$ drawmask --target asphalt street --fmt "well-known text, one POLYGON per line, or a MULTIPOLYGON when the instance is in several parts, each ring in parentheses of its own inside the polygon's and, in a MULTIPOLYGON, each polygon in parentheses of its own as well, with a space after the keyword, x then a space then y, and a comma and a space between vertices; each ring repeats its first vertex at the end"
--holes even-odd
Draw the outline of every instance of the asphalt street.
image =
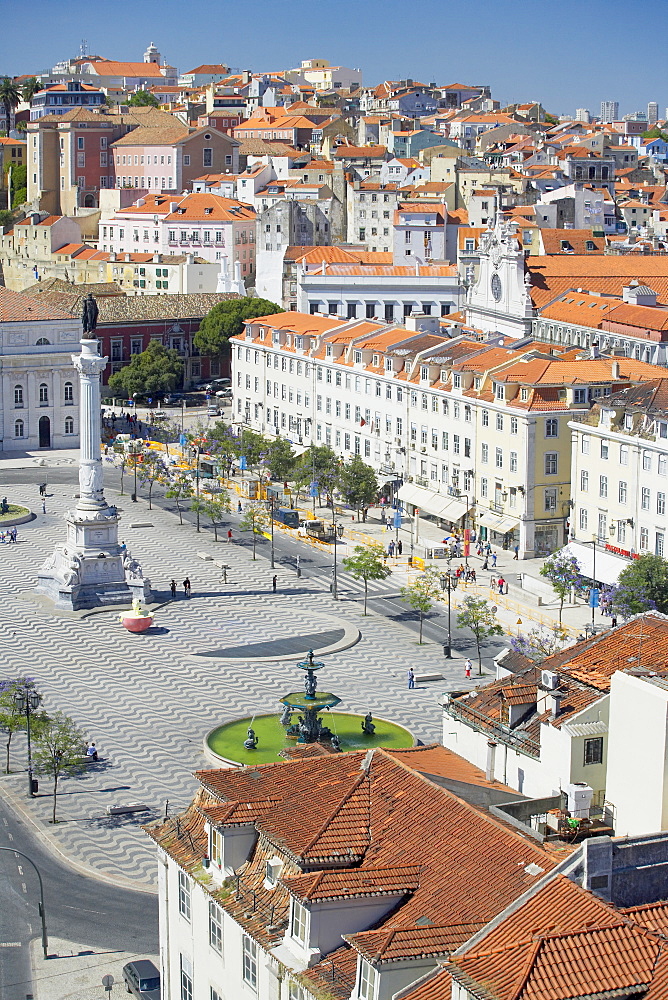
MULTIPOLYGON (((128 952, 137 956, 152 955, 158 953, 158 904, 156 895, 124 889, 81 875, 59 861, 34 833, 29 824, 0 798, 0 962, 0 1000, 23 1000, 33 994, 29 946, 31 939, 41 937, 41 924, 38 908, 39 894, 38 879, 30 865, 14 851, 19 850, 30 858, 39 870, 43 880, 47 929, 48 935, 108 951, 110 956, 117 952, 128 952)), ((58 958, 53 954, 54 975, 58 975, 58 958)))
MULTIPOLYGON (((302 579, 317 581, 325 590, 331 586, 333 573, 333 546, 319 551, 276 528, 274 535, 275 565, 297 572, 298 556, 302 579)), ((419 633, 419 617, 401 597, 391 578, 386 582, 374 584, 369 595, 368 609, 404 626, 413 633, 419 633)), ((47 481, 47 509, 49 491, 63 492, 71 485, 73 497, 78 481, 76 467, 66 468, 8 470, 4 475, 9 483, 34 483, 36 489, 41 482, 47 481)), ((123 498, 113 492, 120 490, 120 472, 106 463, 104 469, 108 501, 117 503, 130 517, 133 505, 130 497, 132 490, 131 477, 125 474, 123 498)), ((352 547, 349 543, 337 546, 338 594, 341 599, 363 602, 363 584, 353 579, 343 571, 342 560, 352 547)), ((448 636, 447 613, 435 608, 424 618, 423 635, 425 640, 446 645, 448 636)), ((476 649, 470 632, 457 628, 454 612, 451 617, 452 652, 476 660, 476 649)), ((249 549, 253 546, 250 536, 237 530, 241 515, 233 511, 226 515, 219 529, 220 537, 232 526, 235 544, 249 549)), ((485 643, 483 661, 489 666, 493 657, 508 645, 503 636, 492 638, 485 643)), ((153 491, 152 502, 154 506, 177 514, 176 503, 165 498, 163 489, 156 484, 153 491)), ((270 560, 271 545, 268 539, 259 536, 256 543, 258 559, 270 560)), ((211 527, 201 519, 202 536, 207 539, 214 534, 211 527)), ((195 515, 184 511, 184 521, 195 524, 195 515)), ((143 493, 139 490, 140 502, 137 509, 144 515, 143 493)), ((330 513, 323 508, 321 515, 327 519, 330 513)), ((168 580, 162 589, 167 590, 168 580)))

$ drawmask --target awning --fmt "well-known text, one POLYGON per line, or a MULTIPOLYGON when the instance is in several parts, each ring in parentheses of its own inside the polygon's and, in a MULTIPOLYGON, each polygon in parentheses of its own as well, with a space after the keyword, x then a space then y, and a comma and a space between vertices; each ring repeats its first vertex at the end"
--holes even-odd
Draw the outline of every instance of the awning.
POLYGON ((506 533, 518 527, 519 523, 519 518, 494 512, 486 508, 480 508, 478 507, 476 511, 478 525, 499 533, 506 533))
POLYGON ((435 492, 424 487, 417 486, 411 483, 403 484, 396 495, 402 503, 409 503, 425 513, 445 520, 456 521, 463 517, 467 510, 467 503, 463 499, 435 492))
POLYGON ((591 580, 595 579, 603 584, 612 585, 617 583, 619 575, 631 562, 605 551, 602 545, 596 545, 595 560, 595 578, 594 574, 594 545, 586 545, 572 540, 559 553, 575 557, 580 565, 580 571, 583 576, 591 580))

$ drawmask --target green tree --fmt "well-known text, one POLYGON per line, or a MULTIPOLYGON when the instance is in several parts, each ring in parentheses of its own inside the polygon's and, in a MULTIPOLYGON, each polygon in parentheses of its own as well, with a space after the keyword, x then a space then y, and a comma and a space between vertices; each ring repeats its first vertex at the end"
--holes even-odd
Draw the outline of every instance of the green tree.
POLYGON ((363 512, 363 520, 366 520, 366 508, 375 501, 378 495, 378 482, 374 470, 368 465, 364 463, 359 455, 352 455, 347 463, 343 465, 340 475, 340 489, 347 503, 357 510, 359 519, 359 512, 363 512))
POLYGON ((270 442, 266 449, 266 465, 272 480, 282 481, 286 481, 291 475, 295 465, 296 457, 291 445, 287 440, 281 438, 277 438, 270 442))
POLYGON ((43 89, 42 83, 33 76, 29 78, 24 82, 22 90, 22 97, 24 101, 29 103, 32 99, 34 95, 43 89))
POLYGON ((217 530, 224 514, 229 512, 231 508, 230 497, 228 491, 222 491, 221 493, 211 496, 200 497, 195 500, 192 505, 192 509, 209 518, 211 522, 214 532, 214 541, 218 542, 217 530))
POLYGON ((575 557, 562 553, 557 553, 545 561, 540 570, 540 575, 548 579, 560 602, 559 613, 559 625, 562 621, 563 606, 570 593, 581 581, 580 565, 575 557))
POLYGON ((266 455, 267 443, 266 439, 260 434, 248 428, 244 428, 238 439, 238 453, 246 458, 247 467, 251 472, 255 469, 258 471, 266 455))
POLYGON ((80 773, 85 766, 86 743, 84 735, 73 719, 58 711, 54 716, 46 718, 35 732, 33 744, 34 748, 33 757, 37 772, 51 777, 53 781, 53 792, 52 823, 57 823, 56 814, 58 783, 61 776, 80 773))
POLYGON ((114 458, 114 463, 116 467, 120 469, 121 475, 120 494, 124 496, 124 477, 125 471, 128 465, 129 456, 122 442, 115 442, 113 446, 114 458))
POLYGON ((10 210, 2 209, 0 212, 0 229, 8 228, 12 226, 14 222, 14 217, 15 213, 10 210))
POLYGON ((413 583, 401 588, 401 597, 409 603, 413 610, 419 613, 419 644, 422 644, 424 616, 431 610, 440 593, 440 576, 432 567, 427 567, 413 583))
POLYGON ((642 138, 651 139, 659 138, 668 141, 668 134, 656 126, 651 129, 642 133, 642 138))
POLYGON ((192 498, 194 490, 190 477, 184 474, 179 474, 170 484, 164 496, 169 499, 175 499, 180 520, 180 524, 183 524, 182 509, 182 501, 192 498))
POLYGON ((209 428, 208 434, 210 441, 210 449, 224 469, 226 477, 229 478, 233 462, 239 455, 239 437, 233 433, 231 428, 226 425, 223 421, 219 420, 209 428))
POLYGON ((482 675, 481 646, 483 640, 492 636, 503 634, 503 630, 496 617, 496 610, 492 608, 484 598, 478 598, 471 596, 464 597, 463 604, 457 616, 457 623, 460 628, 467 628, 473 632, 476 644, 479 670, 479 675, 482 675))
POLYGON ((242 531, 252 531, 253 549, 253 560, 256 560, 256 546, 257 536, 265 533, 269 524, 269 515, 267 510, 263 504, 255 502, 251 502, 246 508, 239 526, 242 531))
POLYGON ((335 489, 339 488, 341 464, 339 458, 329 445, 312 445, 300 457, 293 473, 296 486, 300 489, 314 481, 317 483, 319 505, 322 494, 331 497, 335 489))
POLYGON ((511 638, 510 642, 511 648, 533 662, 538 663, 557 652, 563 647, 563 643, 568 635, 561 626, 555 624, 549 631, 540 627, 533 628, 526 634, 519 633, 511 638))
POLYGON ((369 580, 381 580, 387 578, 391 571, 385 563, 385 549, 380 545, 375 543, 365 546, 359 545, 355 546, 352 555, 343 559, 343 566, 355 579, 364 581, 364 615, 367 615, 367 593, 369 580))
POLYGON ((176 350, 165 347, 156 340, 151 340, 146 349, 139 354, 133 355, 130 363, 109 377, 108 385, 112 392, 126 393, 130 399, 135 393, 157 397, 175 389, 181 380, 183 372, 183 363, 176 350))
POLYGON ((241 298, 226 300, 215 305, 203 319, 194 338, 195 346, 205 355, 218 355, 227 351, 230 337, 237 336, 243 332, 245 320, 283 312, 282 307, 268 300, 260 298, 241 298))
POLYGON ((166 475, 166 468, 163 457, 155 451, 149 450, 142 455, 142 461, 138 466, 138 477, 142 486, 148 485, 149 510, 152 510, 152 493, 155 483, 164 480, 166 475))
POLYGON ((5 76, 0 81, 0 103, 3 107, 8 131, 10 127, 11 115, 22 99, 20 90, 12 78, 5 76))
POLYGON ((148 91, 140 89, 130 96, 127 102, 127 106, 142 106, 159 107, 160 103, 156 97, 148 91))
POLYGON ((630 563, 620 574, 616 586, 607 589, 604 595, 606 612, 612 615, 620 615, 628 617, 651 610, 656 610, 662 613, 668 613, 668 562, 658 555, 647 553, 630 563))
MULTIPOLYGON (((6 764, 5 773, 10 774, 10 748, 14 733, 25 730, 26 726, 26 715, 18 711, 15 704, 15 694, 20 690, 25 690, 26 686, 33 687, 33 680, 28 677, 16 677, 16 678, 0 681, 0 729, 6 737, 6 764)), ((31 711, 31 731, 40 725, 46 716, 43 712, 37 714, 31 711)))

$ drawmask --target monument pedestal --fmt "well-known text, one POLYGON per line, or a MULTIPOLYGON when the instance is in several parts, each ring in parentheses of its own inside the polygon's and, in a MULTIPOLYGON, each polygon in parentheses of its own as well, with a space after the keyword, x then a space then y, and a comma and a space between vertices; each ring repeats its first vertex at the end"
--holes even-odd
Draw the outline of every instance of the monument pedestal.
POLYGON ((120 518, 116 507, 108 505, 103 494, 103 478, 100 441, 100 375, 108 360, 97 355, 97 339, 89 337, 83 339, 81 354, 72 357, 80 378, 80 423, 81 451, 79 467, 80 497, 77 507, 66 515, 67 539, 65 543, 59 543, 39 571, 36 592, 50 598, 58 608, 73 610, 128 604, 136 597, 143 603, 151 600, 150 580, 144 578, 141 566, 118 542, 118 526, 120 518))

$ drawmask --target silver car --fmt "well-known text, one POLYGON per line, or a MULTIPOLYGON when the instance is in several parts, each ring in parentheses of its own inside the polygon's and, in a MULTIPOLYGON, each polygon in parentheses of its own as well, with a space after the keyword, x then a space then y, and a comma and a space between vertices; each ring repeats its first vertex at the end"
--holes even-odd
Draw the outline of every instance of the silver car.
POLYGON ((160 1000, 161 996, 160 981, 160 973, 151 960, 136 960, 127 964, 123 968, 123 978, 127 992, 132 994, 140 1000, 160 1000))

